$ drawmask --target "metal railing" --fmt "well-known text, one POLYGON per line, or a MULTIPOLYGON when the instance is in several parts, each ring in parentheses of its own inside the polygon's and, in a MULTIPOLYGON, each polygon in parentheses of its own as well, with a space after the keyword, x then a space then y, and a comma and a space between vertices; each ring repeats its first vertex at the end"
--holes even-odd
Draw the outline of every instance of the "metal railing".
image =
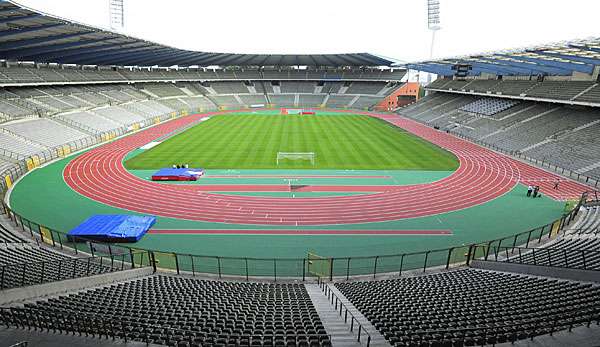
POLYGON ((354 332, 355 329, 357 330, 357 342, 362 342, 361 337, 364 341, 364 335, 367 335, 365 343, 367 347, 369 347, 372 339, 371 334, 369 333, 349 310, 347 307, 329 287, 327 284, 319 280, 319 285, 323 293, 327 298, 331 305, 333 305, 335 310, 339 315, 341 317, 343 317, 344 323, 350 325, 350 332, 354 332), (348 323, 348 319, 350 319, 350 323, 348 323), (356 324, 359 328, 355 328, 356 324))
MULTIPOLYGON (((116 319, 112 316, 101 314, 89 314, 67 311, 57 311, 45 308, 21 307, 0 307, 0 322, 8 327, 25 328, 50 332, 69 333, 108 339, 121 339, 125 341, 140 341, 147 344, 155 343, 157 338, 162 340, 164 344, 172 340, 179 342, 196 343, 199 336, 198 331, 194 331, 165 325, 143 323, 138 320, 116 319), (152 336, 155 331, 161 331, 160 336, 152 336)), ((261 345, 266 342, 276 345, 277 337, 273 335, 265 336, 245 335, 247 336, 233 336, 227 339, 233 340, 235 346, 246 345, 250 346, 254 342, 260 341, 261 345)), ((316 337, 321 343, 326 339, 331 341, 331 334, 307 334, 306 337, 316 337)), ((301 340, 296 334, 292 341, 297 345, 301 340)), ((217 341, 208 341, 201 344, 212 345, 217 341)))
POLYGON ((332 281, 336 279, 349 279, 354 276, 368 276, 375 278, 379 275, 394 275, 401 276, 408 271, 417 271, 422 273, 459 266, 468 265, 475 255, 474 250, 480 251, 481 247, 475 249, 471 246, 485 244, 488 250, 494 247, 522 247, 529 248, 531 243, 537 243, 555 238, 563 232, 574 219, 582 205, 583 198, 575 208, 558 219, 546 225, 511 236, 484 242, 441 249, 407 253, 354 257, 331 257, 320 259, 308 258, 269 258, 229 257, 169 252, 152 249, 142 249, 121 244, 107 244, 83 238, 70 239, 65 233, 44 226, 27 219, 16 213, 3 203, 0 214, 5 214, 18 229, 43 243, 57 248, 90 255, 100 254, 108 255, 141 251, 149 252, 149 265, 179 274, 198 275, 214 275, 220 278, 228 276, 241 277, 248 280, 252 277, 277 279, 291 278, 304 280, 319 277, 332 281))
POLYGON ((145 257, 150 257, 149 253, 144 251, 139 251, 131 254, 109 255, 95 256, 80 258, 74 258, 66 257, 62 259, 28 262, 24 263, 6 264, 0 266, 0 290, 8 289, 51 282, 83 277, 105 273, 125 270, 147 266, 151 262, 145 257))
POLYGON ((567 268, 600 271, 600 250, 557 248, 550 247, 538 248, 512 247, 494 247, 490 250, 485 245, 473 245, 472 260, 481 259, 487 261, 499 261, 511 263, 567 268), (479 258, 478 255, 485 255, 479 258))

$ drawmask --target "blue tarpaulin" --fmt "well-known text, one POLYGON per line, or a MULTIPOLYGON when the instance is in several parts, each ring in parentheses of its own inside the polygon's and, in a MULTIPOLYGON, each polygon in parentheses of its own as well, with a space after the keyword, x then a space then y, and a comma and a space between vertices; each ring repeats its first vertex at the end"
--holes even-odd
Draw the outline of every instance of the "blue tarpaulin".
POLYGON ((181 181, 196 180, 198 177, 203 175, 203 169, 199 168, 164 168, 159 170, 152 175, 152 180, 160 180, 158 181, 170 180, 181 181))
POLYGON ((68 234, 68 238, 71 242, 77 237, 84 238, 90 240, 105 242, 137 242, 152 226, 156 221, 156 217, 152 216, 111 215, 94 215, 72 230, 68 234))

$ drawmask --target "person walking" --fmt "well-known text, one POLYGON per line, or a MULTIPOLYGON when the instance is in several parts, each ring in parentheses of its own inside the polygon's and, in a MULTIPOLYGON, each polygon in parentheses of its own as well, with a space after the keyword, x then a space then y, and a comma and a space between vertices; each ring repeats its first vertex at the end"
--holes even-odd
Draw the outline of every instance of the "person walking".
POLYGON ((556 190, 560 189, 559 188, 560 180, 558 179, 556 179, 553 189, 556 190))
POLYGON ((531 197, 531 195, 533 191, 533 186, 531 185, 529 185, 527 191, 527 197, 531 197))
POLYGON ((540 188, 539 186, 535 186, 533 192, 533 198, 536 198, 538 195, 540 188))

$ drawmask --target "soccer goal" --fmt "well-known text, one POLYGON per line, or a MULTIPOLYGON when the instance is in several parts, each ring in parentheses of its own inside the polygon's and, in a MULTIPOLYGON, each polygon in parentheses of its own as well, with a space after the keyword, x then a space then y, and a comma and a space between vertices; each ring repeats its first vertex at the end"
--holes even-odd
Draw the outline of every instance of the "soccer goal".
POLYGON ((315 160, 316 156, 314 152, 278 152, 276 162, 279 166, 281 161, 286 159, 291 160, 310 160, 311 164, 315 166, 315 160))

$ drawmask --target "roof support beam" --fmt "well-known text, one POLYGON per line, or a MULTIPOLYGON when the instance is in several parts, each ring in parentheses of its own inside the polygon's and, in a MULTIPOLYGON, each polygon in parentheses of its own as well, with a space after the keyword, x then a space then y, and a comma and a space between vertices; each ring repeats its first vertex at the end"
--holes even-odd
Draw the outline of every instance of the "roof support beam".
POLYGON ((600 52, 600 48, 592 47, 590 47, 586 45, 577 45, 570 44, 568 47, 577 49, 585 51, 598 52, 600 52))
POLYGON ((0 24, 10 23, 21 20, 24 20, 36 18, 42 16, 38 14, 33 13, 35 14, 30 14, 19 16, 9 16, 2 18, 0 18, 0 24))
MULTIPOLYGON (((153 57, 162 56, 163 54, 172 52, 172 48, 161 46, 153 46, 148 49, 141 50, 131 53, 129 52, 113 55, 107 58, 106 62, 113 65, 130 66, 145 66, 141 64, 141 59, 148 57, 153 57)), ((150 65, 144 65, 147 66, 151 66, 155 64, 150 65)))
POLYGON ((68 34, 64 34, 54 35, 36 38, 27 39, 11 41, 0 44, 0 50, 5 51, 14 50, 42 43, 44 44, 48 42, 59 40, 66 39, 83 35, 94 33, 94 31, 86 31, 82 32, 68 34))
POLYGON ((188 65, 186 66, 194 65, 203 66, 203 62, 205 58, 206 57, 210 55, 210 53, 196 52, 192 52, 195 54, 189 54, 177 56, 176 58, 170 60, 170 63, 174 65, 188 65))
POLYGON ((41 31, 66 25, 67 24, 57 23, 53 23, 51 24, 46 24, 33 27, 29 27, 20 29, 13 29, 0 32, 0 38, 4 38, 12 36, 20 35, 21 34, 34 32, 41 31))
POLYGON ((501 54, 507 57, 530 62, 546 67, 550 67, 564 71, 561 75, 571 75, 572 71, 576 71, 584 73, 591 74, 593 70, 593 66, 585 64, 581 64, 562 62, 551 60, 542 59, 529 57, 525 56, 512 55, 508 54, 501 54))
POLYGON ((588 64, 595 66, 596 65, 600 65, 600 59, 597 59, 567 54, 558 53, 545 51, 535 51, 535 53, 548 56, 553 57, 569 60, 576 61, 588 64))
MULTIPOLYGON (((520 62, 512 60, 509 61, 505 60, 489 58, 485 57, 486 58, 477 58, 479 59, 483 59, 490 62, 502 64, 506 64, 512 67, 528 69, 531 71, 531 74, 541 74, 564 75, 568 75, 572 72, 570 70, 560 69, 552 67, 543 66, 535 64, 532 62, 520 62)), ((515 57, 514 59, 520 59, 515 57)))
POLYGON ((26 49, 20 49, 5 51, 3 53, 4 56, 10 58, 20 58, 35 57, 38 55, 53 52, 59 51, 63 51, 67 49, 75 48, 109 40, 114 38, 107 38, 88 40, 84 40, 78 41, 52 45, 42 46, 26 49))
POLYGON ((529 69, 525 69, 498 64, 481 62, 469 60, 465 60, 460 62, 461 63, 469 64, 475 67, 479 67, 488 70, 492 73, 499 75, 531 75, 532 71, 529 69))
MULTIPOLYGON (((157 63, 167 57, 167 60, 182 53, 180 50, 169 48, 161 48, 163 49, 152 52, 149 52, 132 59, 126 59, 122 61, 128 65, 130 64, 140 66, 147 66, 162 65, 157 63)), ((170 63, 167 64, 171 65, 170 63)))
POLYGON ((450 68, 450 65, 434 64, 407 64, 407 68, 414 70, 426 72, 444 76, 454 76, 455 71, 450 68))
MULTIPOLYGON (((109 57, 112 53, 116 52, 118 54, 125 54, 124 51, 127 50, 127 52, 134 50, 145 48, 154 47, 153 45, 147 45, 139 46, 139 42, 133 41, 135 42, 123 43, 113 43, 81 49, 76 49, 72 52, 68 52, 71 54, 57 54, 57 56, 63 59, 81 59, 92 58, 101 56, 102 58, 96 59, 99 61, 105 57, 109 57), (128 47, 133 46, 135 47, 128 47)), ((101 65, 100 61, 97 65, 101 65)))

